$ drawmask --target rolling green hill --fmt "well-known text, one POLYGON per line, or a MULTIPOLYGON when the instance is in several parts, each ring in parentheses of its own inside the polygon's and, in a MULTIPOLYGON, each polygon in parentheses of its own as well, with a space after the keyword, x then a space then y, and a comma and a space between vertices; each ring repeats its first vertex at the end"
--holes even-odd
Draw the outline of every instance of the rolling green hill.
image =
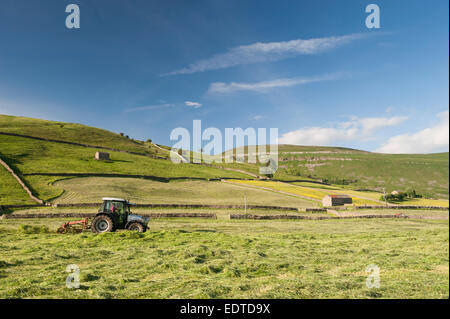
POLYGON ((151 144, 141 141, 137 141, 115 133, 105 130, 84 125, 71 123, 59 122, 28 118, 24 117, 20 117, 0 115, 0 132, 17 134, 51 140, 55 140, 67 142, 76 143, 115 149, 131 152, 167 157, 168 152, 163 152, 151 144))
MULTIPOLYGON (((403 191, 414 189, 419 194, 429 198, 440 198, 449 199, 449 153, 421 154, 382 154, 341 147, 308 146, 286 145, 280 144, 278 148, 279 158, 278 169, 273 178, 278 180, 291 182, 297 180, 311 180, 325 182, 342 188, 355 190, 360 189, 381 192, 390 192, 396 190, 403 191)), ((248 147, 241 147, 233 150, 233 155, 237 157, 244 154, 244 163, 226 164, 223 166, 238 167, 258 175, 258 164, 247 164, 248 147)))
MULTIPOLYGON (((0 157, 21 177, 35 195, 46 201, 57 198, 64 191, 60 188, 53 186, 53 182, 65 178, 85 176, 104 177, 141 177, 154 180, 165 179, 199 179, 238 178, 243 179, 256 178, 259 173, 259 164, 241 163, 204 165, 190 164, 175 164, 170 161, 167 147, 160 148, 154 144, 130 139, 121 135, 97 128, 76 124, 0 115, 0 157), (111 161, 95 161, 94 156, 99 147, 107 148, 111 157, 111 161)), ((420 194, 432 198, 448 198, 449 153, 400 155, 380 154, 346 148, 284 145, 279 145, 279 168, 273 178, 292 183, 299 180, 322 181, 340 189, 363 189, 381 192, 384 187, 386 191, 414 189, 420 194)), ((31 203, 26 193, 21 190, 3 168, 1 168, 0 204, 20 204, 31 203)), ((247 150, 241 148, 233 150, 235 154, 247 150)))
POLYGON ((307 177, 338 185, 355 189, 367 189, 381 191, 385 188, 387 193, 396 190, 404 191, 408 189, 415 189, 418 193, 427 197, 448 198, 449 178, 449 153, 425 154, 382 154, 339 148, 316 148, 297 146, 290 146, 280 145, 279 150, 279 169, 275 177, 279 174, 285 174, 297 178, 307 177))

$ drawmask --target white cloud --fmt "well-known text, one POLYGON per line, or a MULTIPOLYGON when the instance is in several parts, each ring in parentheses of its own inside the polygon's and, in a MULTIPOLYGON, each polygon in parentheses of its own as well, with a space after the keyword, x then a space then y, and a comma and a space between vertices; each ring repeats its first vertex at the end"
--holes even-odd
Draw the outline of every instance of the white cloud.
POLYGON ((284 134, 279 138, 278 142, 282 144, 312 145, 323 146, 330 146, 337 142, 361 139, 366 139, 377 130, 389 126, 393 126, 402 122, 408 118, 404 117, 378 118, 358 118, 354 117, 349 121, 337 123, 336 127, 314 127, 302 128, 298 130, 289 132, 284 134))
POLYGON ((393 126, 402 122, 406 120, 408 118, 405 116, 395 116, 397 117, 385 118, 381 117, 375 118, 364 118, 359 120, 360 123, 362 128, 362 133, 365 134, 369 134, 374 131, 380 128, 382 128, 388 126, 393 126))
POLYGON ((301 55, 311 55, 327 51, 361 38, 364 36, 361 34, 350 34, 350 35, 326 37, 322 38, 305 39, 298 39, 289 41, 262 43, 260 42, 248 45, 239 46, 228 50, 227 52, 215 55, 209 58, 195 62, 182 69, 171 72, 165 75, 188 74, 226 68, 239 65, 280 60, 301 55))
POLYGON ((440 120, 435 126, 424 129, 412 134, 408 133, 391 137, 386 143, 376 150, 376 152, 385 153, 427 153, 448 151, 449 147, 449 110, 439 113, 437 116, 440 120))
MULTIPOLYGON (((152 105, 137 107, 124 109, 123 112, 126 113, 136 112, 153 110, 172 107, 179 107, 183 105, 183 104, 178 102, 179 103, 164 103, 152 105)), ((202 106, 202 104, 195 102, 187 101, 183 103, 185 104, 184 105, 189 106, 194 108, 198 108, 202 106)))
POLYGON ((163 104, 151 105, 139 107, 132 108, 128 108, 123 111, 126 113, 151 110, 163 108, 172 107, 177 106, 174 104, 169 103, 165 103, 163 104))
POLYGON ((229 83, 217 82, 211 84, 206 94, 227 94, 232 93, 238 91, 252 91, 263 92, 272 89, 280 87, 288 87, 300 85, 310 83, 337 79, 340 76, 336 74, 334 75, 328 75, 319 77, 301 78, 303 77, 291 78, 284 78, 266 81, 250 83, 241 83, 233 82, 229 83))
POLYGON ((353 139, 357 136, 358 130, 355 128, 338 129, 338 128, 311 127, 309 128, 304 128, 294 131, 289 132, 284 134, 279 138, 278 143, 283 144, 311 145, 320 146, 328 146, 332 144, 337 141, 344 141, 353 139))
POLYGON ((255 115, 254 117, 253 115, 253 120, 257 120, 256 121, 266 118, 265 116, 261 115, 255 115))
POLYGON ((197 102, 186 101, 185 104, 187 106, 193 107, 194 108, 198 108, 202 106, 203 105, 197 102))

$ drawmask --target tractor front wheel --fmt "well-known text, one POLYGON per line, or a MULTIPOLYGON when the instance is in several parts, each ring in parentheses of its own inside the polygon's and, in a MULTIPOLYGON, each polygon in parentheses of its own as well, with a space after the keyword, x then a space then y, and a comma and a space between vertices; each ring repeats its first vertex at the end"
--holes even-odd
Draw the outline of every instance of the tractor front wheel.
POLYGON ((112 232, 114 227, 113 222, 111 218, 105 215, 101 215, 96 217, 95 217, 93 221, 92 222, 92 227, 91 225, 92 232, 97 233, 112 232))
POLYGON ((140 223, 136 222, 135 222, 128 225, 127 229, 133 231, 144 232, 146 231, 146 227, 140 223))

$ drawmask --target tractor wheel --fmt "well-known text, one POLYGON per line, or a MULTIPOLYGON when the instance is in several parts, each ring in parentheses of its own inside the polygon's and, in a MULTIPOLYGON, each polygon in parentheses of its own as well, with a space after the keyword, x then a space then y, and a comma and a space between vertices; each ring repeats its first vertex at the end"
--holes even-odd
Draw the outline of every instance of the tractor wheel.
POLYGON ((127 229, 133 231, 144 232, 146 231, 146 227, 140 223, 136 222, 135 222, 128 225, 127 229))
POLYGON ((105 215, 101 215, 96 217, 93 219, 91 228, 93 233, 97 233, 112 232, 114 228, 114 226, 113 222, 111 218, 105 215))

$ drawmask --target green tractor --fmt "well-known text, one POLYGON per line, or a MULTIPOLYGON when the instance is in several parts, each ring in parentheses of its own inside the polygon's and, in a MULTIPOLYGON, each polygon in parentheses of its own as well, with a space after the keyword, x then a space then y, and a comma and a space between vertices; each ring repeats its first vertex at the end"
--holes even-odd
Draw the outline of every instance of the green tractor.
POLYGON ((92 232, 96 233, 113 232, 118 229, 126 229, 141 232, 146 232, 150 218, 132 214, 130 207, 135 205, 123 199, 117 198, 103 198, 103 203, 98 212, 92 221, 91 226, 92 232))

